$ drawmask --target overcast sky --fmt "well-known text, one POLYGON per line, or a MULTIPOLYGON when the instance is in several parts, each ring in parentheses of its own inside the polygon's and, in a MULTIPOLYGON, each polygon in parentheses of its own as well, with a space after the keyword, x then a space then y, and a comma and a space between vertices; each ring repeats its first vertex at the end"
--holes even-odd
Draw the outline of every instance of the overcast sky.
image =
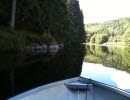
POLYGON ((128 17, 130 16, 130 0, 79 0, 80 6, 80 7, 83 11, 84 17, 84 23, 91 23, 98 22, 102 22, 110 20, 119 18, 128 17))

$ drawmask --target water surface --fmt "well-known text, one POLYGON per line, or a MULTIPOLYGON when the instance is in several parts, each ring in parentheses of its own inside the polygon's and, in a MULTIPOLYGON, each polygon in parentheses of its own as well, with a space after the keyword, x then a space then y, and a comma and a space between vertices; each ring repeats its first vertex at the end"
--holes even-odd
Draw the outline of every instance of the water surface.
POLYGON ((16 50, 0 51, 0 81, 1 79, 0 86, 0 100, 2 100, 13 96, 31 89, 39 86, 53 82, 60 80, 76 77, 80 76, 84 55, 85 53, 84 46, 79 45, 78 47, 77 45, 72 47, 71 46, 67 47, 65 47, 56 52, 49 51, 45 53, 39 53, 29 54, 16 50))
POLYGON ((76 45, 74 46, 67 46, 62 49, 58 51, 49 51, 41 53, 28 54, 20 51, 18 50, 10 50, 6 51, 0 50, 0 81, 1 79, 0 86, 0 100, 2 100, 13 96, 34 88, 42 85, 61 80, 69 78, 81 76, 84 77, 91 78, 98 81, 123 89, 129 92, 130 90, 130 59, 130 49, 128 48, 124 48, 96 46, 86 46, 86 51, 84 45, 76 45), (84 59, 84 64, 83 62, 84 59))
POLYGON ((93 46, 95 45, 89 46, 87 44, 86 49, 86 54, 84 58, 84 62, 81 75, 83 77, 90 78, 99 82, 100 82, 116 87, 128 91, 126 92, 130 92, 130 48, 123 47, 101 46, 93 46))

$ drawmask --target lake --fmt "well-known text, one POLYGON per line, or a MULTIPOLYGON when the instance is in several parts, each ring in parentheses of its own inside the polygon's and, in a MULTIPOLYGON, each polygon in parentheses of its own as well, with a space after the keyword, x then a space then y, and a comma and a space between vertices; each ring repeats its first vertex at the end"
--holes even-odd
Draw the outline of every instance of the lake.
POLYGON ((83 77, 90 78, 99 82, 101 82, 112 86, 117 87, 124 90, 128 92, 130 92, 130 48, 124 47, 104 46, 86 45, 86 54, 84 58, 84 61, 82 69, 81 77, 83 77))
POLYGON ((39 86, 53 82, 60 80, 81 76, 80 75, 82 69, 82 65, 85 53, 85 46, 83 45, 77 45, 75 46, 66 46, 62 49, 58 50, 52 50, 44 52, 31 52, 24 52, 20 50, 0 50, 0 95, 0 100, 4 100, 5 99, 13 96, 31 89, 39 86))
POLYGON ((92 45, 90 46, 86 45, 87 50, 86 51, 86 56, 84 58, 84 62, 96 63, 103 64, 105 66, 115 68, 119 70, 125 71, 129 73, 130 73, 130 48, 126 47, 122 47, 108 46, 98 46, 92 45))
POLYGON ((121 86, 125 80, 130 78, 129 73, 130 75, 130 49, 128 48, 111 47, 99 46, 78 45, 74 45, 72 46, 65 46, 64 48, 57 51, 57 50, 48 51, 39 53, 28 53, 15 49, 17 50, 0 50, 0 81, 1 79, 0 86, 0 100, 2 100, 13 96, 31 89, 42 85, 61 80, 74 77, 78 77, 80 76, 93 79, 114 86, 124 89, 129 91, 129 85, 130 81, 127 81, 128 84, 125 84, 125 87, 121 86), (120 74, 121 73, 120 77, 115 77, 120 74), (121 83, 119 83, 119 79, 121 83), (114 81, 117 80, 117 82, 114 81), (115 72, 118 71, 117 73, 115 72))

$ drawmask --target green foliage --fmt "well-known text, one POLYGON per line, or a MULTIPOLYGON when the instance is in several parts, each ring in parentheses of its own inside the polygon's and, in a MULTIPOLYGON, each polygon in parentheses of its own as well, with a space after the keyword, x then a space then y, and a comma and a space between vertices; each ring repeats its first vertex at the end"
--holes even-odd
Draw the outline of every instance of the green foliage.
POLYGON ((107 42, 108 40, 108 36, 104 34, 96 34, 92 36, 90 40, 91 43, 101 44, 107 42))
POLYGON ((28 41, 24 36, 17 32, 13 32, 9 30, 5 29, 7 30, 0 30, 0 48, 3 49, 17 48, 20 48, 25 46, 28 42, 28 41))
POLYGON ((42 36, 42 38, 44 42, 45 43, 56 44, 56 42, 55 38, 51 36, 52 35, 48 33, 44 33, 42 36))
POLYGON ((101 42, 99 43, 106 43, 108 40, 108 36, 103 34, 101 37, 101 42))
POLYGON ((85 29, 87 33, 87 42, 93 42, 90 40, 93 40, 93 36, 96 34, 95 38, 95 42, 94 43, 102 44, 103 43, 108 42, 112 43, 111 42, 118 44, 127 45, 129 45, 130 39, 129 41, 130 35, 129 36, 130 32, 130 17, 126 17, 128 18, 123 18, 116 20, 114 20, 102 23, 89 24, 85 25, 85 29))
POLYGON ((69 27, 68 28, 70 29, 69 32, 70 35, 67 37, 70 37, 69 40, 71 43, 84 43, 86 38, 85 39, 85 34, 83 20, 83 15, 81 9, 80 11, 79 2, 78 0, 67 0, 67 3, 68 15, 70 23, 69 27))
MULTIPOLYGON (((22 30, 25 26, 27 30, 32 31, 37 34, 41 35, 45 40, 43 41, 47 41, 49 42, 52 40, 59 42, 70 44, 77 43, 82 43, 86 41, 85 38, 86 35, 84 29, 83 18, 83 14, 81 10, 80 9, 78 0, 17 0, 16 4, 17 4, 16 8, 16 12, 15 29, 18 29, 22 30), (49 39, 44 38, 46 34, 47 38, 49 39), (48 37, 50 34, 52 38, 48 37), (47 34, 49 35, 47 37, 46 33, 47 34)), ((5 23, 9 25, 10 21, 11 12, 12 0, 3 0, 1 1, 0 2, 0 7, 1 5, 2 9, 0 9, 0 24, 2 25, 5 23)))
POLYGON ((127 45, 130 46, 130 33, 124 33, 122 37, 122 39, 123 45, 127 45))
POLYGON ((96 35, 93 35, 90 40, 91 43, 95 43, 95 39, 96 35))
POLYGON ((9 25, 10 20, 11 16, 10 17, 11 11, 11 3, 12 5, 11 1, 13 0, 1 0, 0 3, 0 24, 5 25, 9 25))

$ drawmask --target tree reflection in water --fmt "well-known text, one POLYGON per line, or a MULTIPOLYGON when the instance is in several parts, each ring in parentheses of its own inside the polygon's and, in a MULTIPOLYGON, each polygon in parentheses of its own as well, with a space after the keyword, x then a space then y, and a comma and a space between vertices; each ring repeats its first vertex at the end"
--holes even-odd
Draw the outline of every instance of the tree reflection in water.
POLYGON ((109 47, 105 46, 93 46, 95 45, 89 46, 87 44, 86 49, 87 47, 86 55, 84 59, 85 62, 98 63, 103 64, 105 66, 111 67, 121 70, 125 71, 129 73, 130 73, 130 48, 124 47, 115 47, 107 46, 109 47))
POLYGON ((0 61, 1 59, 0 66, 0 77, 1 81, 0 90, 0 99, 4 99, 20 93, 26 91, 35 87, 39 86, 56 81, 65 79, 79 76, 81 72, 83 60, 85 53, 85 46, 81 45, 77 45, 77 46, 70 47, 66 47, 63 49, 58 51, 56 55, 56 53, 49 53, 38 55, 29 55, 22 53, 18 51, 1 51, 0 54, 1 52, 0 61))

